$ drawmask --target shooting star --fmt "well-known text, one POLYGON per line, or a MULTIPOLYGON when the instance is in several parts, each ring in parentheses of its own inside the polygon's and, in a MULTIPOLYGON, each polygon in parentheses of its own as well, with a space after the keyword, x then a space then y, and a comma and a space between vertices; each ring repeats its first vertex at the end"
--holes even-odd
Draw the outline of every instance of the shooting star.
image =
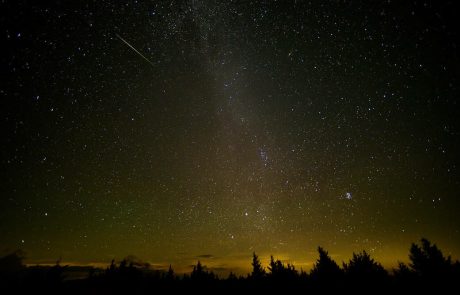
POLYGON ((152 66, 154 66, 154 64, 147 58, 136 49, 124 39, 120 36, 121 35, 116 34, 117 38, 119 39, 135 52, 147 62, 152 66))

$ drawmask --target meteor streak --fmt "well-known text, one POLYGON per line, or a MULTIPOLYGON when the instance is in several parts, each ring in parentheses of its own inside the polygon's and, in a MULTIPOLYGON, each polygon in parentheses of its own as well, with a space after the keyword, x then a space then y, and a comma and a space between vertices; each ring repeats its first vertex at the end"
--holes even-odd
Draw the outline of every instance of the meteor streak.
POLYGON ((120 36, 121 35, 116 34, 117 38, 119 39, 135 52, 146 61, 152 66, 154 66, 154 64, 147 58, 136 49, 124 39, 120 36))

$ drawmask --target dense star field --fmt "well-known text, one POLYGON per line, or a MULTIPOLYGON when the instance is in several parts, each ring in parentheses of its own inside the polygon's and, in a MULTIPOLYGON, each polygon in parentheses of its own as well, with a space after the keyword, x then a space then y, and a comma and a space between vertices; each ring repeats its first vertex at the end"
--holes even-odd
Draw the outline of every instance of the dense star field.
POLYGON ((58 1, 54 4, 23 1, 1 1, 1 27, 1 145, 0 250, 2 255, 16 249, 25 250, 27 263, 53 263, 60 258, 67 264, 99 264, 134 255, 160 269, 172 266, 178 271, 190 271, 197 259, 218 272, 248 273, 253 250, 266 262, 271 254, 308 271, 317 257, 316 247, 322 245, 338 263, 349 259, 353 251, 366 250, 386 267, 395 266, 398 260, 406 262, 410 243, 426 236, 456 260, 460 255, 459 94, 458 20, 454 3, 389 1, 352 1, 186 1, 58 1))

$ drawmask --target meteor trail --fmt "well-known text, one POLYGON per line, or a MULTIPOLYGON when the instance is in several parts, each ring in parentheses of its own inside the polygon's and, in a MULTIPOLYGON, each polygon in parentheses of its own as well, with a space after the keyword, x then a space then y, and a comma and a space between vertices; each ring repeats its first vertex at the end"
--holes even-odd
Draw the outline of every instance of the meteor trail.
POLYGON ((118 38, 128 46, 146 61, 151 65, 154 66, 154 64, 142 54, 130 44, 124 39, 120 36, 121 35, 116 34, 117 38, 118 38))

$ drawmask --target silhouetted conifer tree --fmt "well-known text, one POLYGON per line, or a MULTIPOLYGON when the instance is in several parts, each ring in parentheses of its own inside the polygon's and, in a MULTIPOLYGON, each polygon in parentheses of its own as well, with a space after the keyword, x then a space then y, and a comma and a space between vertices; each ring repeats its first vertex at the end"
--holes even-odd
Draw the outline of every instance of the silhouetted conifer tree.
POLYGON ((174 271, 171 265, 170 263, 168 271, 166 275, 166 280, 171 281, 175 279, 175 276, 174 271))
POLYGON ((395 275, 402 278, 403 277, 407 277, 411 276, 413 272, 412 271, 408 266, 408 265, 402 262, 399 262, 398 264, 398 268, 394 269, 393 271, 395 275))
POLYGON ((348 264, 344 263, 344 269, 347 276, 352 280, 360 279, 363 280, 363 283, 367 283, 369 284, 379 280, 383 280, 387 275, 386 271, 381 264, 375 261, 370 256, 366 251, 361 251, 363 252, 357 254, 353 252, 353 257, 348 264))
POLYGON ((201 277, 203 273, 203 269, 202 265, 200 261, 198 261, 196 266, 195 264, 194 268, 193 266, 193 270, 191 274, 192 279, 195 278, 201 277))
POLYGON ((279 260, 274 260, 273 256, 271 256, 271 259, 268 268, 270 272, 270 276, 272 279, 279 280, 287 280, 296 278, 298 275, 297 271, 296 271, 294 266, 288 263, 286 266, 279 260))
POLYGON ((425 278, 439 278, 445 276, 449 274, 453 267, 450 256, 444 257, 442 253, 435 244, 431 244, 427 239, 423 238, 421 240, 421 247, 414 243, 411 245, 409 257, 410 261, 409 265, 414 272, 418 275, 425 278))
POLYGON ((333 282, 338 280, 343 276, 343 272, 337 264, 328 254, 328 252, 321 247, 318 247, 319 258, 312 268, 310 275, 311 279, 317 282, 324 283, 329 282, 333 282))
POLYGON ((112 259, 110 266, 107 268, 106 272, 107 274, 111 274, 115 273, 116 269, 115 259, 112 259))
POLYGON ((59 259, 54 266, 49 269, 46 276, 47 284, 52 287, 58 287, 63 281, 65 277, 64 276, 64 270, 68 267, 67 265, 63 267, 60 264, 61 259, 59 259))
POLYGON ((205 270, 200 261, 198 261, 196 266, 193 267, 193 270, 191 274, 191 279, 195 281, 208 281, 216 279, 216 277, 213 272, 209 272, 205 270))
POLYGON ((264 268, 261 263, 258 256, 257 256, 255 252, 253 252, 253 257, 251 265, 252 265, 253 269, 251 274, 251 278, 254 279, 259 280, 263 278, 264 277, 266 273, 264 268))
POLYGON ((232 272, 230 272, 228 277, 227 280, 233 282, 238 280, 238 277, 232 272))
POLYGON ((18 250, 14 252, 6 255, 6 256, 0 258, 0 273, 7 272, 17 272, 22 270, 25 266, 23 265, 24 253, 23 251, 19 250, 18 250))

